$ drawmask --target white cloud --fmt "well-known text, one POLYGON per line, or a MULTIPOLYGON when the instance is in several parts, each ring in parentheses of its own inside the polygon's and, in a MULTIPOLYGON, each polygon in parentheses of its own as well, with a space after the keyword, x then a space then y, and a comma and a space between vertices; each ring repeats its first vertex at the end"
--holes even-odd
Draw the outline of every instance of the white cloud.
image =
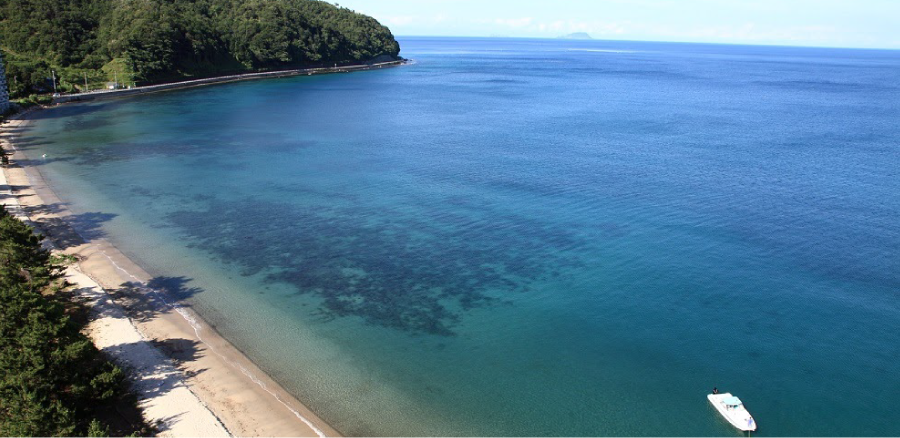
POLYGON ((390 25, 399 26, 406 25, 412 23, 417 19, 413 16, 388 16, 386 17, 382 17, 381 21, 385 24, 390 25))
POLYGON ((735 26, 717 26, 701 27, 685 29, 681 28, 659 27, 652 28, 653 33, 665 37, 686 40, 715 41, 755 43, 792 42, 814 43, 840 42, 839 36, 843 33, 835 26, 792 26, 780 28, 761 26, 751 22, 735 26))
POLYGON ((576 32, 585 32, 594 35, 619 35, 626 32, 626 23, 591 21, 567 20, 557 20, 549 22, 536 22, 529 26, 527 30, 543 33, 549 35, 559 35, 576 32))
POLYGON ((536 36, 554 37, 577 32, 585 32, 596 38, 628 38, 675 41, 722 42, 759 44, 776 43, 796 43, 800 44, 841 42, 839 37, 846 32, 833 26, 798 26, 786 27, 772 26, 767 23, 759 24, 751 21, 726 25, 700 26, 666 24, 662 25, 636 22, 630 20, 614 21, 586 20, 571 19, 546 21, 529 17, 515 18, 483 18, 460 21, 459 24, 466 22, 485 29, 504 27, 515 36, 536 36))
POLYGON ((522 28, 527 27, 535 20, 530 17, 524 17, 522 18, 497 18, 493 20, 493 24, 515 28, 522 28))

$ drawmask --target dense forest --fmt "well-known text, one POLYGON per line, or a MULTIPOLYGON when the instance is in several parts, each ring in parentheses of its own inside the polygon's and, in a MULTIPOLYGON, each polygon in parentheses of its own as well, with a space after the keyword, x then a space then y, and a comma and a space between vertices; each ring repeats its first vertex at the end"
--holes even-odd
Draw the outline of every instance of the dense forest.
POLYGON ((124 372, 106 358, 81 331, 85 323, 84 308, 73 303, 61 278, 62 268, 46 249, 41 248, 40 238, 30 227, 8 214, 4 208, 0 206, 0 436, 68 436, 145 435, 154 433, 145 423, 138 409, 136 397, 129 391, 124 372))
POLYGON ((312 0, 0 0, 0 48, 5 54, 10 94, 14 97, 52 91, 51 70, 55 72, 58 90, 63 91, 100 88, 113 81, 129 85, 270 69, 365 62, 377 59, 396 59, 400 49, 391 32, 372 18, 322 1, 312 0))

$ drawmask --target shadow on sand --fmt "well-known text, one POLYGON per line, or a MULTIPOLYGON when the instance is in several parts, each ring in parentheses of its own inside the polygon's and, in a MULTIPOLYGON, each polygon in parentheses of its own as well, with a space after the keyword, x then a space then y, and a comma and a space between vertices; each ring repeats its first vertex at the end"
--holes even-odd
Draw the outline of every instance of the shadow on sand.
MULTIPOLYGON (((48 238, 59 248, 63 250, 79 246, 97 239, 106 238, 106 234, 101 225, 118 216, 114 214, 97 212, 89 212, 80 214, 73 214, 63 217, 44 217, 36 219, 35 222, 44 234, 48 238)), ((31 216, 41 210, 48 212, 60 211, 64 206, 56 203, 27 210, 31 216)))
MULTIPOLYGON (((188 371, 184 369, 184 364, 200 356, 201 344, 197 341, 186 339, 170 339, 162 342, 150 341, 118 344, 104 348, 103 353, 115 359, 126 367, 127 371, 132 377, 133 387, 142 403, 167 394, 181 387, 187 388, 186 379, 207 371, 204 369, 188 371)), ((183 414, 178 414, 158 419, 153 424, 159 433, 170 430, 173 424, 177 423, 183 414)))
POLYGON ((173 305, 185 306, 184 301, 189 298, 201 292, 201 288, 187 286, 191 279, 184 277, 156 277, 144 284, 133 282, 123 283, 118 289, 108 290, 109 295, 120 305, 124 308, 129 317, 138 322, 145 322, 154 319, 160 315, 173 311, 173 305))
MULTIPOLYGON (((105 347, 100 350, 108 357, 112 359, 129 374, 132 388, 142 405, 187 385, 186 381, 208 370, 194 365, 194 361, 200 357, 204 348, 199 340, 180 338, 174 338, 158 340, 139 337, 140 341, 133 341, 133 336, 123 342, 105 347)), ((170 297, 163 298, 167 290, 180 297, 187 297, 201 290, 185 286, 191 280, 183 277, 157 277, 148 282, 149 286, 136 283, 123 284, 121 288, 103 293, 93 288, 73 290, 73 297, 82 305, 94 300, 94 307, 76 306, 91 314, 93 319, 122 320, 126 318, 139 321, 149 321, 174 310, 167 302, 174 302, 170 297)), ((157 432, 165 432, 178 422, 183 412, 165 418, 155 419, 153 426, 157 432)), ((130 412, 121 412, 119 417, 111 419, 120 422, 134 421, 134 415, 130 412)))
MULTIPOLYGON (((132 377, 133 387, 143 403, 187 385, 185 381, 206 371, 202 368, 192 367, 191 363, 200 357, 203 346, 199 340, 180 338, 157 340, 152 339, 118 344, 106 347, 102 351, 123 366, 132 377)), ((146 322, 173 311, 172 304, 198 293, 202 289, 186 286, 191 280, 184 277, 156 277, 144 284, 133 282, 123 284, 120 288, 108 291, 93 309, 94 318, 110 318, 119 319, 127 317, 133 321, 146 322)), ((179 414, 156 420, 154 425, 160 433, 170 430, 183 414, 179 414)))

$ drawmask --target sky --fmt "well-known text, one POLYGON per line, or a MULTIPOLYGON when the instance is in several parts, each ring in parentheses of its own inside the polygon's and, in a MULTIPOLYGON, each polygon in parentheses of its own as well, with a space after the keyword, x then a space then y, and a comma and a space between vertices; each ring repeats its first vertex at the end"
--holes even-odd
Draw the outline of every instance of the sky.
POLYGON ((884 48, 900 49, 900 0, 556 0, 552 1, 480 0, 339 0, 339 5, 373 16, 399 36, 493 36, 553 38, 575 32, 586 32, 596 39, 693 42, 838 47, 884 48))

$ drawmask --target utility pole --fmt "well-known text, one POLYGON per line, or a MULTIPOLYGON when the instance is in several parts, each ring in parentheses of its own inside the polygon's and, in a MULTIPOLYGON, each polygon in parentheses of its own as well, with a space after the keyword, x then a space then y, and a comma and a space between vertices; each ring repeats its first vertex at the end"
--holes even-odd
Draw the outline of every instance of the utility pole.
POLYGON ((88 86, 88 82, 86 74, 86 72, 84 72, 84 76, 85 86, 84 92, 88 92, 89 91, 88 86))
POLYGON ((56 80, 55 75, 55 71, 53 70, 51 70, 52 80, 53 86, 53 90, 54 94, 57 94, 56 80))
POLYGON ((114 71, 114 89, 118 89, 118 82, 117 75, 117 71, 114 71))

